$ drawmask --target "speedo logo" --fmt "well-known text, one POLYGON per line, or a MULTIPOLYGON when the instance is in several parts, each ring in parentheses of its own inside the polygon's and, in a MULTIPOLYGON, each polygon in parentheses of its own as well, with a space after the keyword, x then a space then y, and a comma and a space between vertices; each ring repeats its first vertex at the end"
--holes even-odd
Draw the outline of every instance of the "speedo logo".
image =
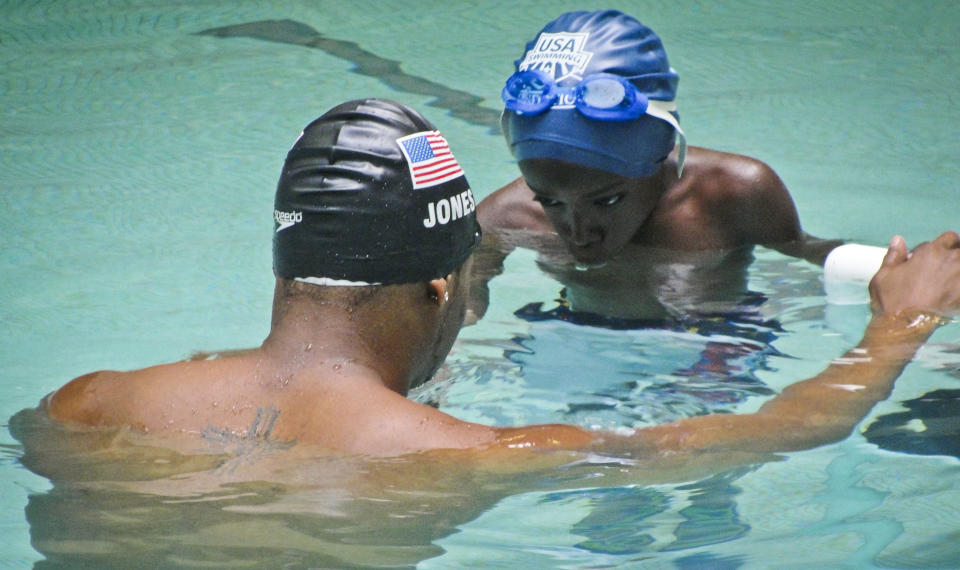
POLYGON ((276 233, 293 226, 293 225, 302 221, 303 217, 303 213, 300 211, 284 212, 285 211, 274 210, 274 217, 275 221, 278 225, 276 233))
POLYGON ((451 222, 468 215, 475 210, 475 201, 471 190, 468 189, 463 192, 454 195, 448 198, 441 199, 427 204, 427 217, 423 219, 423 225, 427 228, 432 228, 438 225, 445 225, 451 222))

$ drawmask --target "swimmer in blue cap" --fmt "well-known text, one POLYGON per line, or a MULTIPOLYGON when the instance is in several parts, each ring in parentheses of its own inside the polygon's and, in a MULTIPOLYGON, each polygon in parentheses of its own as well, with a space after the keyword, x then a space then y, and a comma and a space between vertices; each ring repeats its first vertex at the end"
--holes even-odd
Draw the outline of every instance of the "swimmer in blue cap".
MULTIPOLYGON (((273 213, 275 291, 270 333, 261 346, 211 359, 183 361, 131 371, 99 371, 76 378, 45 399, 41 407, 54 419, 75 429, 126 428, 145 434, 146 444, 221 453, 263 445, 272 463, 292 448, 370 456, 394 456, 430 450, 468 450, 524 469, 534 452, 553 450, 600 452, 636 457, 715 450, 725 457, 730 450, 762 452, 802 449, 845 437, 876 401, 885 397, 899 373, 922 342, 960 306, 960 237, 951 231, 915 250, 909 259, 902 238, 895 239, 872 286, 875 316, 853 358, 782 392, 753 414, 701 416, 641 430, 625 435, 554 424, 504 428, 465 422, 405 397, 410 388, 430 378, 446 357, 464 319, 471 254, 480 238, 470 187, 445 138, 416 111, 392 101, 365 99, 340 104, 306 127, 287 155, 276 191, 273 213)), ((465 465, 463 451, 440 463, 445 470, 465 465)), ((557 454, 557 463, 570 462, 570 454, 557 454)))
POLYGON ((504 256, 518 244, 545 252, 545 269, 562 281, 581 309, 617 316, 658 317, 665 307, 639 306, 628 298, 668 291, 673 297, 660 303, 672 307, 717 301, 728 289, 743 290, 746 283, 718 286, 730 274, 742 276, 751 245, 763 244, 819 264, 838 242, 815 239, 803 233, 794 204, 782 181, 769 166, 753 158, 696 147, 687 147, 676 106, 678 74, 669 64, 661 39, 650 29, 622 11, 568 12, 549 23, 530 41, 503 88, 502 130, 510 149, 518 161, 522 177, 486 197, 477 209, 481 225, 504 256), (665 266, 673 260, 698 269, 699 284, 678 276, 678 268, 665 266), (631 290, 619 296, 618 284, 626 285, 631 290), (722 252, 727 258, 705 252, 722 252), (591 275, 577 275, 573 268, 591 275))

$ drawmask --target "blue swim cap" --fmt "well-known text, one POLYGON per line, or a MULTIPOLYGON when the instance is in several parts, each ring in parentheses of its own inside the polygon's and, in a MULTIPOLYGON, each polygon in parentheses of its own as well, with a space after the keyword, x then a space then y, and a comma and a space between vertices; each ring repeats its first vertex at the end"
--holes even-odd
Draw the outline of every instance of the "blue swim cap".
POLYGON ((637 119, 624 121, 600 121, 583 116, 569 101, 558 101, 549 111, 534 115, 504 111, 500 124, 512 153, 519 160, 542 158, 556 159, 635 178, 653 175, 673 148, 677 134, 682 134, 676 121, 675 100, 678 76, 670 66, 660 38, 650 29, 632 17, 617 10, 589 12, 583 11, 565 13, 545 26, 533 41, 528 43, 523 57, 515 61, 516 71, 535 69, 545 73, 562 86, 577 84, 585 77, 601 73, 613 74, 628 78, 651 103, 651 111, 637 119))

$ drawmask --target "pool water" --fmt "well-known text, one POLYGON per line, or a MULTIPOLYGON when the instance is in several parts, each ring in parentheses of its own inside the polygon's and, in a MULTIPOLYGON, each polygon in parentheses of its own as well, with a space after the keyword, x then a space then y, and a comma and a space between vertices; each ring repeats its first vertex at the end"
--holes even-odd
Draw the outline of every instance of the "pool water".
MULTIPOLYGON (((562 2, 407 3, 360 0, 348 3, 60 1, 0 2, 0 312, 3 328, 0 356, 0 567, 340 567, 365 566, 582 568, 957 567, 960 561, 960 324, 941 328, 858 430, 838 444, 663 481, 639 467, 598 462, 499 477, 457 472, 435 481, 435 493, 401 495, 372 485, 367 495, 347 499, 338 475, 352 466, 309 463, 297 475, 309 488, 234 481, 218 487, 224 470, 157 479, 156 485, 56 486, 22 466, 23 447, 7 430, 9 419, 76 375, 101 368, 127 369, 184 358, 194 351, 253 346, 267 334, 272 286, 270 246, 272 196, 282 158, 302 126, 337 102, 366 95, 395 98, 422 110, 449 139, 479 199, 519 174, 496 129, 500 87, 524 45, 544 23, 565 10, 615 7, 635 15, 659 33, 681 78, 678 106, 690 144, 756 156, 774 166, 792 192, 807 232, 880 246, 898 232, 912 245, 960 225, 959 106, 960 4, 933 1, 769 2, 562 2)), ((515 312, 536 302, 551 308, 561 286, 540 271, 533 251, 517 250, 491 285, 491 309, 481 324, 464 330, 442 378, 412 395, 460 417, 504 425, 557 420, 616 430, 711 411, 750 411, 789 383, 813 375, 858 340, 869 311, 864 305, 826 305, 818 268, 759 247, 749 273, 749 288, 767 297, 761 311, 773 323, 751 330, 624 330, 521 319, 515 312)), ((143 464, 166 466, 178 458, 147 456, 143 464)))

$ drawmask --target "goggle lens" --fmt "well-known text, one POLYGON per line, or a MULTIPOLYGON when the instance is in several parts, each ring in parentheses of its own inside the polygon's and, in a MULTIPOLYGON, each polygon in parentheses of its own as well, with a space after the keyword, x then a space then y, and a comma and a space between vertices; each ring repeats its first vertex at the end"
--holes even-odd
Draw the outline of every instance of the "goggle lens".
POLYGON ((577 93, 576 106, 582 114, 595 120, 608 121, 623 121, 636 119, 647 112, 648 104, 648 98, 638 91, 636 87, 625 78, 610 74, 597 74, 586 77, 576 88, 577 93))
POLYGON ((513 75, 509 78, 502 92, 502 98, 507 109, 522 114, 536 114, 541 113, 551 106, 557 95, 557 85, 543 73, 532 71, 524 71, 513 75))
POLYGON ((605 80, 598 80, 587 83, 581 87, 580 94, 583 103, 590 107, 601 109, 610 109, 621 106, 624 102, 626 91, 623 85, 616 81, 607 79, 605 80))

